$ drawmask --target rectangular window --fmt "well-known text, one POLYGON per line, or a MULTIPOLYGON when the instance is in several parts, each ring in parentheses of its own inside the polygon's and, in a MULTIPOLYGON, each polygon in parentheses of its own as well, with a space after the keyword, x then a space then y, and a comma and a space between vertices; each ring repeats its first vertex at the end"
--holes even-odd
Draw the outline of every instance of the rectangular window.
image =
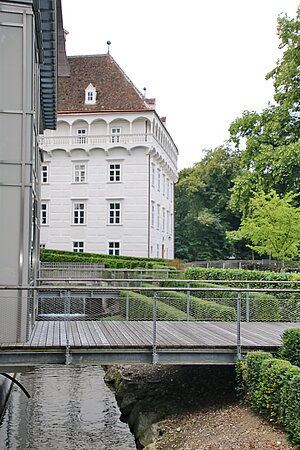
POLYGON ((155 166, 153 163, 151 166, 151 183, 154 188, 155 185, 155 166))
POLYGON ((120 242, 109 242, 108 245, 108 254, 111 255, 120 255, 120 242))
POLYGON ((84 225, 85 223, 85 213, 86 207, 85 203, 74 202, 73 205, 73 224, 76 225, 84 225))
POLYGON ((159 244, 157 244, 156 249, 156 257, 159 258, 159 244))
POLYGON ((118 202, 112 202, 114 203, 109 203, 109 216, 108 220, 109 224, 117 225, 121 223, 121 204, 118 202))
POLYGON ((151 202, 151 226, 154 227, 155 221, 155 207, 154 202, 151 202))
POLYGON ((167 177, 166 184, 167 182, 166 189, 166 196, 169 200, 170 190, 170 183, 168 178, 167 177))
POLYGON ((158 168, 157 173, 157 190, 160 191, 161 187, 161 172, 158 168))
POLYGON ((112 182, 120 182, 121 180, 121 164, 119 163, 112 163, 114 164, 109 164, 109 181, 112 182))
POLYGON ((157 227, 158 231, 160 227, 160 207, 161 206, 157 205, 157 227))
POLYGON ((170 215, 169 211, 167 211, 166 216, 166 230, 168 234, 169 232, 169 227, 170 219, 170 215))
POLYGON ((73 252, 84 252, 84 242, 82 241, 73 241, 73 252))
POLYGON ((41 203, 41 225, 48 225, 48 203, 41 203))
POLYGON ((165 195, 166 182, 166 178, 165 174, 163 174, 162 179, 162 194, 165 195))
POLYGON ((86 182, 86 165, 84 164, 74 164, 74 182, 77 183, 82 183, 86 182))
POLYGON ((111 131, 111 142, 114 143, 119 143, 120 141, 121 128, 112 128, 111 131))
POLYGON ((166 215, 165 208, 163 208, 162 211, 162 229, 163 233, 165 231, 165 227, 166 215))
POLYGON ((78 138, 77 139, 77 143, 82 144, 88 143, 87 142, 87 130, 85 129, 77 129, 77 134, 78 138))
POLYGON ((87 101, 89 102, 93 102, 94 100, 94 92, 92 91, 88 91, 87 94, 87 101))
POLYGON ((42 165, 41 170, 41 182, 44 183, 48 183, 48 166, 46 165, 42 165))

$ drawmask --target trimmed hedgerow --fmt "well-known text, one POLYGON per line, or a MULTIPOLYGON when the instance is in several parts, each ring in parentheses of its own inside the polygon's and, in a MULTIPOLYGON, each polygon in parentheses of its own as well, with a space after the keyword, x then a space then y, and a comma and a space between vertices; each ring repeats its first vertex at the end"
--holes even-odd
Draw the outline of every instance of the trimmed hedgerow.
MULTIPOLYGON (((271 322, 276 322, 280 320, 281 316, 280 311, 279 300, 273 296, 268 294, 252 292, 249 297, 250 311, 250 321, 271 322)), ((229 287, 223 285, 199 282, 190 282, 188 286, 192 287, 207 288, 207 290, 195 291, 191 291, 193 296, 203 300, 213 302, 218 304, 236 309, 237 301, 237 293, 228 291, 213 291, 210 289, 214 288, 229 287)), ((242 320, 246 320, 246 292, 241 292, 241 306, 242 320)), ((159 284, 162 286, 186 287, 186 283, 182 282, 175 282, 170 281, 159 284)))
POLYGON ((295 375, 290 379, 286 382, 282 388, 282 399, 284 400, 284 404, 280 408, 280 412, 281 422, 288 433, 291 441, 295 444, 299 446, 300 444, 300 419, 299 415, 300 407, 300 373, 295 375))
POLYGON ((59 255, 71 256, 75 256, 80 259, 85 258, 98 258, 128 260, 135 260, 139 261, 146 260, 160 264, 165 265, 169 260, 164 259, 160 258, 142 258, 133 256, 113 255, 102 254, 92 253, 82 252, 84 253, 78 252, 74 252, 61 250, 47 249, 41 249, 41 256, 46 258, 48 253, 59 255))
POLYGON ((288 329, 283 332, 282 338, 283 344, 279 351, 280 357, 288 361, 292 364, 296 365, 300 367, 300 327, 295 329, 288 329))
MULTIPOLYGON (((153 299, 139 293, 131 291, 120 291, 120 306, 121 314, 126 318, 126 298, 128 294, 129 300, 129 320, 152 320, 153 316, 153 299)), ((157 320, 176 321, 186 321, 186 315, 187 314, 176 308, 166 304, 160 301, 157 301, 157 320)))
POLYGON ((237 375, 238 391, 253 409, 269 417, 270 421, 275 421, 283 425, 288 433, 291 441, 297 445, 300 444, 300 368, 285 360, 275 359, 271 354, 262 352, 249 352, 244 360, 237 361, 237 375))
MULTIPOLYGON (((103 264, 106 268, 123 269, 154 269, 169 270, 170 272, 176 270, 176 267, 166 265, 168 261, 163 259, 155 258, 148 259, 135 257, 129 257, 113 255, 105 255, 89 253, 70 252, 64 251, 41 249, 41 262, 69 262, 86 263, 84 262, 103 264)), ((165 271, 161 274, 165 276, 165 271)))
MULTIPOLYGON (((196 320, 236 321, 236 312, 234 308, 226 306, 221 305, 215 302, 211 301, 202 300, 196 297, 190 296, 190 315, 196 320)), ((187 295, 186 293, 171 291, 157 291, 157 295, 160 300, 161 301, 169 305, 174 305, 185 313, 187 310, 187 295)), ((145 291, 145 295, 153 296, 153 291, 145 291)))
POLYGON ((285 400, 282 396, 282 390, 284 385, 295 375, 300 374, 300 369, 296 366, 291 365, 288 361, 273 358, 271 359, 266 359, 262 364, 259 381, 256 391, 254 393, 254 398, 253 407, 259 412, 268 416, 272 420, 281 422, 281 411, 284 411, 285 404, 285 400))
MULTIPOLYGON (((272 281, 300 281, 300 277, 294 274, 273 272, 265 271, 252 271, 239 269, 235 269, 193 268, 187 268, 185 272, 185 279, 200 280, 234 280, 241 281, 241 283, 235 283, 231 286, 238 287, 245 287, 245 281, 268 281, 268 287, 280 288, 280 285, 275 283, 272 286, 272 281)), ((256 287, 261 287, 261 283, 256 285, 251 282, 251 286, 256 287)))

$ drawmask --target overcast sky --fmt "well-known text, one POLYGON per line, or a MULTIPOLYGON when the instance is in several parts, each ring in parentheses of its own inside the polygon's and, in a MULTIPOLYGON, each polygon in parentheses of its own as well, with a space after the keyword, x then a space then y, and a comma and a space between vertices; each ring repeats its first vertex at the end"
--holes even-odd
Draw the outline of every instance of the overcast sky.
POLYGON ((111 40, 110 53, 140 91, 146 86, 148 98, 156 97, 158 115, 167 117, 167 127, 179 151, 179 169, 190 167, 202 158, 204 148, 214 148, 222 144, 228 137, 228 128, 231 122, 246 109, 259 111, 273 101, 273 88, 271 80, 265 81, 265 75, 274 68, 281 53, 278 49, 277 18, 280 13, 287 13, 289 17, 295 17, 299 0, 154 0, 148 2, 139 0, 62 0, 64 27, 69 33, 67 40, 67 55, 101 54, 107 52, 107 40, 111 40))

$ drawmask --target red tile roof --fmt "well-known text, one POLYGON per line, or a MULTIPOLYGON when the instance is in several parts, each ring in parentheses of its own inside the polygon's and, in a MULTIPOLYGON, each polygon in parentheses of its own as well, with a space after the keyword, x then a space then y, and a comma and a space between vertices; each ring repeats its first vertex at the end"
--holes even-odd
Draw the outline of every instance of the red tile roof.
POLYGON ((58 112, 87 112, 124 111, 145 110, 154 109, 152 101, 149 105, 146 100, 115 61, 108 53, 103 55, 75 56, 68 57, 68 61, 70 66, 71 77, 60 77, 58 80, 58 112), (96 103, 92 105, 85 104, 85 90, 90 83, 95 87, 97 92, 96 103))

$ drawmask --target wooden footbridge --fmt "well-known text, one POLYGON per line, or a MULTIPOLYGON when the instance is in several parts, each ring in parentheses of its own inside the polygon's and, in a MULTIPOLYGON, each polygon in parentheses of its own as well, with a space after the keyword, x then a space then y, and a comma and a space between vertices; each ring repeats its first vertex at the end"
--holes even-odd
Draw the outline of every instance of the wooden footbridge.
MULTIPOLYGON (((149 363, 176 364, 234 364, 238 356, 237 341, 237 322, 156 322, 156 342, 153 343, 153 323, 149 321, 108 321, 72 321, 68 324, 62 321, 38 321, 35 325, 30 339, 22 344, 0 344, 0 367, 7 370, 9 366, 28 366, 48 363, 52 364, 79 363, 122 364, 149 363)), ((290 328, 300 328, 300 323, 251 323, 241 323, 241 338, 239 350, 243 354, 251 350, 257 350, 276 351, 281 344, 281 336, 284 330, 290 328)))
MULTIPOLYGON (((241 297, 239 293, 252 291, 270 293, 272 289, 219 288, 220 291, 229 290, 237 297, 236 310, 237 321, 194 320, 187 314, 187 320, 159 320, 156 292, 167 289, 159 287, 150 287, 154 291, 153 302, 153 316, 146 320, 129 320, 129 314, 126 313, 122 321, 114 309, 111 317, 99 318, 88 317, 77 310, 73 312, 68 300, 77 293, 76 306, 79 299, 83 299, 84 307, 93 301, 96 305, 107 303, 107 297, 117 296, 121 291, 146 290, 150 288, 140 287, 115 287, 113 295, 110 287, 88 286, 67 286, 68 291, 56 286, 40 287, 36 290, 47 289, 56 291, 55 302, 58 298, 64 305, 64 311, 57 314, 50 313, 47 321, 43 319, 47 316, 41 310, 26 342, 8 342, 0 344, 0 372, 21 371, 37 364, 122 364, 150 363, 171 364, 234 364, 239 357, 252 350, 265 350, 275 353, 282 342, 281 337, 284 330, 291 328, 300 328, 300 321, 290 321, 258 322, 243 319, 241 312, 241 297), (86 299, 87 291, 91 296, 86 299)), ((201 290, 201 288, 180 288, 189 295, 194 290, 201 290)), ((291 288, 285 292, 300 292, 291 288)), ((113 310, 113 302, 108 303, 113 310)), ((178 288, 167 288, 170 291, 178 288)))

